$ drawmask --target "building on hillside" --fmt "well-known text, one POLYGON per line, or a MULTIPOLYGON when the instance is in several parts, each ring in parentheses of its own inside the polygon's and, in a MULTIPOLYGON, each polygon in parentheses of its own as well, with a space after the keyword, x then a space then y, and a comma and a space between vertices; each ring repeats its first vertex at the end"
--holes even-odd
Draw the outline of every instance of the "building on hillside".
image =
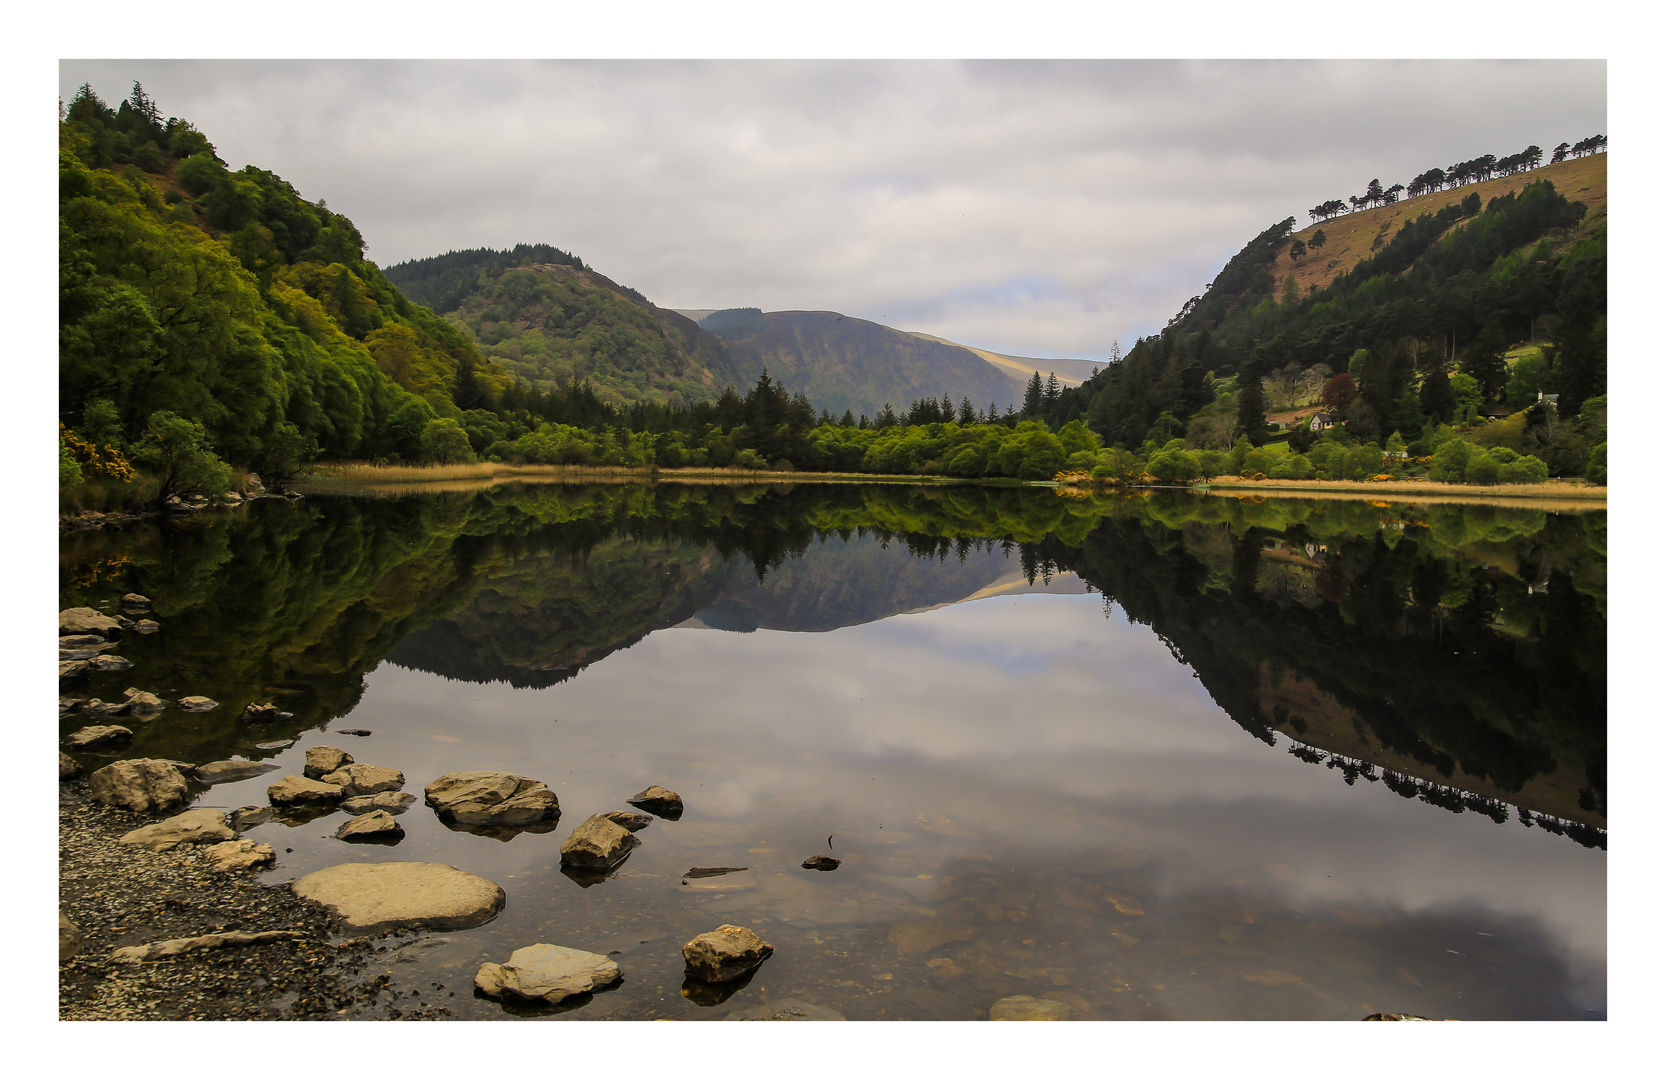
POLYGON ((1318 432, 1331 428, 1336 421, 1334 413, 1319 411, 1314 414, 1309 424, 1310 430, 1318 432))

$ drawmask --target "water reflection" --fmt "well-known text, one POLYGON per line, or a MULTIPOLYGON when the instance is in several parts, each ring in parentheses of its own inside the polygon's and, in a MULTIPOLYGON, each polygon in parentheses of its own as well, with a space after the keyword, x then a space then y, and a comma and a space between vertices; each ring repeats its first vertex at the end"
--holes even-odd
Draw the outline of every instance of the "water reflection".
MULTIPOLYGON (((296 770, 305 746, 348 742, 358 759, 402 768, 414 786, 457 768, 502 768, 550 782, 570 823, 612 809, 650 782, 682 792, 689 814, 650 826, 629 862, 601 879, 575 883, 559 871, 562 829, 505 843, 453 832, 414 806, 397 850, 363 850, 329 839, 338 820, 289 823, 280 880, 339 861, 431 858, 493 877, 511 897, 498 921, 423 951, 408 968, 459 987, 480 961, 540 939, 619 955, 626 982, 567 1016, 714 1016, 788 996, 867 1017, 972 1018, 1014 993, 1065 1001, 1075 1017, 1348 1017, 1380 1010, 1472 1017, 1579 1016, 1604 1009, 1604 873, 1600 845, 1605 795, 1604 547, 1602 515, 1188 498, 1067 500, 1032 490, 831 488, 494 490, 466 497, 260 505, 240 523, 65 543, 65 606, 139 591, 155 599, 164 632, 121 646, 136 665, 122 685, 216 697, 218 714, 167 714, 137 731, 133 753, 203 761, 238 753, 296 770), (676 944, 723 921, 746 922, 778 948, 751 986, 709 1009, 683 995, 676 944), (277 696, 298 716, 280 731, 237 724, 243 702, 277 696), (749 866, 744 884, 688 888, 683 871, 695 866, 749 866), (832 875, 799 867, 817 852, 844 860, 832 875), (347 714, 364 740, 317 730, 347 714)), ((259 778, 213 787, 204 803, 264 802, 259 778)), ((457 1016, 505 1016, 499 1004, 468 999, 457 1016)))

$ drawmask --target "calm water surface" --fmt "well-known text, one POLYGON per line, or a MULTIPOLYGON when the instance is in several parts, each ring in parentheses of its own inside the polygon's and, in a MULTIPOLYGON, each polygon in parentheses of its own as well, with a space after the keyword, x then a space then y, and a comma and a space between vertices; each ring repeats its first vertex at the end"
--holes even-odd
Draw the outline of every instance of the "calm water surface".
POLYGON ((385 963, 401 992, 469 1019, 711 1019, 791 996, 857 1019, 978 1019, 999 999, 1022 993, 1067 1003, 1073 1019, 1226 1018, 1356 1019, 1376 1010, 1468 1019, 1606 1016, 1604 514, 1194 497, 1063 499, 1041 489, 705 488, 504 488, 464 495, 266 501, 229 516, 63 541, 62 602, 107 605, 129 589, 154 599, 162 632, 121 643, 135 669, 97 678, 80 692, 111 699, 126 686, 221 700, 211 714, 166 713, 138 728, 131 756, 270 759, 285 771, 201 791, 197 806, 265 804, 265 785, 300 768, 306 747, 327 744, 404 772, 419 801, 400 817, 408 836, 394 848, 334 841, 342 814, 267 823, 248 833, 280 850, 274 885, 339 862, 443 861, 500 883, 508 905, 488 926, 394 943, 385 963), (619 987, 556 1010, 510 1009, 472 994, 473 970, 536 941, 614 954, 626 974, 619 987), (547 781, 564 814, 555 830, 491 836, 449 830, 419 800, 425 782, 459 769, 504 769, 547 781), (558 847, 573 826, 652 783, 681 792, 688 811, 638 833, 643 845, 606 881, 584 884, 561 873, 558 847), (683 988, 680 943, 725 921, 753 927, 777 952, 727 996, 683 988), (275 700, 297 715, 281 726, 242 725, 236 714, 252 700, 275 700), (816 853, 844 860, 832 874, 800 869, 816 853), (701 866, 747 867, 745 873, 686 879, 701 866))

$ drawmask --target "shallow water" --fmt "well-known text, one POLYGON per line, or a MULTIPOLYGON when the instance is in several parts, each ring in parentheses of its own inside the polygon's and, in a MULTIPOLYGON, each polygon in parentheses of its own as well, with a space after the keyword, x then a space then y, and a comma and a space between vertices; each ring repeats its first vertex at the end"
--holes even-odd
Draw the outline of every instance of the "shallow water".
POLYGON ((258 826, 247 833, 280 849, 273 884, 340 862, 442 861, 499 882, 509 898, 497 920, 473 930, 439 933, 385 955, 397 990, 463 1018, 712 1019, 791 997, 859 1019, 976 1019, 1013 994, 1061 1001, 1074 1019, 1189 1018, 1347 1019, 1383 1010, 1462 1019, 1599 1018, 1606 1014, 1602 518, 1394 507, 1333 510, 1287 500, 1062 500, 1045 491, 802 489, 790 492, 495 491, 474 496, 258 503, 242 518, 64 541, 64 603, 103 603, 131 589, 154 599, 163 631, 121 645, 134 670, 97 677, 84 691, 109 699, 126 686, 217 698, 220 710, 138 723, 132 756, 269 759, 284 771, 203 791, 197 806, 265 804, 265 787, 321 744, 403 771, 419 801, 399 818, 408 835, 394 848, 334 841, 343 814, 258 826), (449 830, 419 800, 423 783, 456 769, 504 769, 547 781, 564 811, 555 830, 497 838, 449 830), (472 995, 473 970, 536 941, 614 954, 623 983, 559 1010, 512 1008, 472 995), (652 783, 682 793, 682 819, 655 821, 613 877, 590 885, 562 874, 558 848, 573 826, 652 783), (683 987, 680 943, 726 921, 754 928, 777 952, 727 996, 683 987), (271 699, 297 714, 287 725, 250 726, 235 719, 245 701, 271 699), (800 869, 816 853, 843 860, 831 874, 800 869), (745 873, 686 879, 696 866, 747 867, 745 873))

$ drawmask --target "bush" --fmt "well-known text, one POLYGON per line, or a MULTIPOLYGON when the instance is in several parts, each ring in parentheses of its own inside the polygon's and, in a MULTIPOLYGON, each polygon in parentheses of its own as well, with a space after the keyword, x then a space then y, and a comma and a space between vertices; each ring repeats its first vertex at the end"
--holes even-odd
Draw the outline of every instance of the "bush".
POLYGON ((161 503, 171 495, 188 496, 195 495, 218 496, 230 488, 234 482, 232 469, 209 449, 204 426, 167 410, 151 415, 144 440, 135 454, 135 459, 155 472, 157 483, 156 502, 161 503))
POLYGON ((1548 466, 1536 456, 1522 456, 1511 462, 1502 465, 1499 471, 1499 482, 1506 484, 1532 484, 1545 482, 1549 475, 1548 466))
POLYGON ((1498 460, 1488 453, 1477 453, 1471 457, 1467 464, 1464 478, 1467 483, 1479 485, 1490 485, 1498 482, 1501 466, 1498 460))
POLYGON ((424 459, 443 465, 448 464, 473 462, 474 458, 467 432, 455 419, 439 418, 429 422, 424 426, 420 439, 421 452, 424 459))
POLYGON ((1606 486, 1606 442, 1602 442, 1593 447, 1590 452, 1590 456, 1585 475, 1587 480, 1594 484, 1606 486))
POLYGON ((1470 444, 1459 439, 1452 439, 1442 444, 1433 454, 1430 466, 1429 478, 1436 481, 1454 484, 1464 482, 1468 464, 1473 448, 1470 444))
POLYGON ((1153 456, 1147 464, 1146 468, 1155 478, 1168 482, 1189 482, 1199 477, 1201 473, 1197 459, 1193 453, 1183 450, 1164 450, 1153 456))
POLYGON ((82 482, 82 469, 73 452, 67 444, 60 440, 60 460, 59 483, 60 489, 74 487, 82 482))

